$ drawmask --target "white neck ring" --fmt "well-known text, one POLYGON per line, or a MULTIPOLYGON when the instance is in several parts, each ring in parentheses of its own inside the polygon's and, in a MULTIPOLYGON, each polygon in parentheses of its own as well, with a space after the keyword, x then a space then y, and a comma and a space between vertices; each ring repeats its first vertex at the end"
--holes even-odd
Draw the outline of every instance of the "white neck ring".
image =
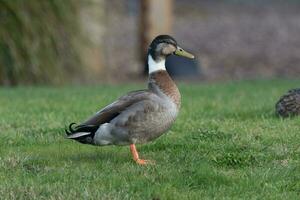
POLYGON ((151 55, 149 53, 148 58, 148 62, 149 74, 150 74, 156 71, 161 70, 166 70, 165 63, 165 59, 161 59, 163 60, 157 62, 153 59, 151 55))

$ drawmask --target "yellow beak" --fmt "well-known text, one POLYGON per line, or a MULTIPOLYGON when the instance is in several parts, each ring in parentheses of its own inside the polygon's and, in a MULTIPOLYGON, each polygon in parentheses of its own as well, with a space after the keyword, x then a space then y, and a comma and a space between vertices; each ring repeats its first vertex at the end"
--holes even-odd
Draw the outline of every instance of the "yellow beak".
POLYGON ((174 53, 175 55, 189 58, 193 59, 196 57, 194 55, 182 49, 181 47, 177 46, 177 48, 175 52, 174 53))

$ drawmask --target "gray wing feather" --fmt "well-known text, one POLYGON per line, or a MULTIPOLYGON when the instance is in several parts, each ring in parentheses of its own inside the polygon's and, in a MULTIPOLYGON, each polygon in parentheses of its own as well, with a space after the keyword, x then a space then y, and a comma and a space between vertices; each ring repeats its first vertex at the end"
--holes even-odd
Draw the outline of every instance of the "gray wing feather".
POLYGON ((155 98, 156 94, 152 93, 147 90, 140 90, 138 91, 134 91, 127 94, 119 98, 119 99, 105 107, 99 111, 93 116, 81 124, 90 125, 100 125, 107 122, 111 121, 113 119, 129 107, 134 104, 140 101, 142 101, 148 99, 155 98))

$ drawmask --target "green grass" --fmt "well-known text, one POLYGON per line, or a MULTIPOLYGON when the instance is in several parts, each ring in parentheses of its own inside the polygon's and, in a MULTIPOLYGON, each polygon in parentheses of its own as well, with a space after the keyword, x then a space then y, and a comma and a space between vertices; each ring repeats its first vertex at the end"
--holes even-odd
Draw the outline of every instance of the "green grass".
POLYGON ((180 84, 183 100, 181 112, 175 124, 169 132, 152 143, 137 146, 142 157, 156 160, 156 165, 146 166, 137 166, 131 159, 128 146, 120 147, 115 146, 99 147, 84 145, 64 139, 64 127, 70 122, 83 120, 96 111, 127 91, 143 87, 130 85, 120 86, 68 87, 57 88, 37 87, 0 88, 0 199, 242 199, 300 199, 300 118, 281 119, 274 116, 274 105, 280 96, 289 89, 300 85, 300 81, 271 80, 269 81, 249 81, 214 84, 180 84))

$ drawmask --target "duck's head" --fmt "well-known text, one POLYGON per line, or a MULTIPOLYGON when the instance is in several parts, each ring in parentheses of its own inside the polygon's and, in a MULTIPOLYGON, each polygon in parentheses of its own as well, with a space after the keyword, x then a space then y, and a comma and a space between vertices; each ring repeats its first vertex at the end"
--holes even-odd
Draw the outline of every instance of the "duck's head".
POLYGON ((149 74, 155 71, 160 70, 165 70, 165 62, 166 58, 170 55, 175 55, 190 58, 194 58, 194 55, 184 50, 180 47, 177 44, 176 40, 172 37, 168 35, 159 35, 152 41, 149 47, 148 52, 148 60, 149 74))

